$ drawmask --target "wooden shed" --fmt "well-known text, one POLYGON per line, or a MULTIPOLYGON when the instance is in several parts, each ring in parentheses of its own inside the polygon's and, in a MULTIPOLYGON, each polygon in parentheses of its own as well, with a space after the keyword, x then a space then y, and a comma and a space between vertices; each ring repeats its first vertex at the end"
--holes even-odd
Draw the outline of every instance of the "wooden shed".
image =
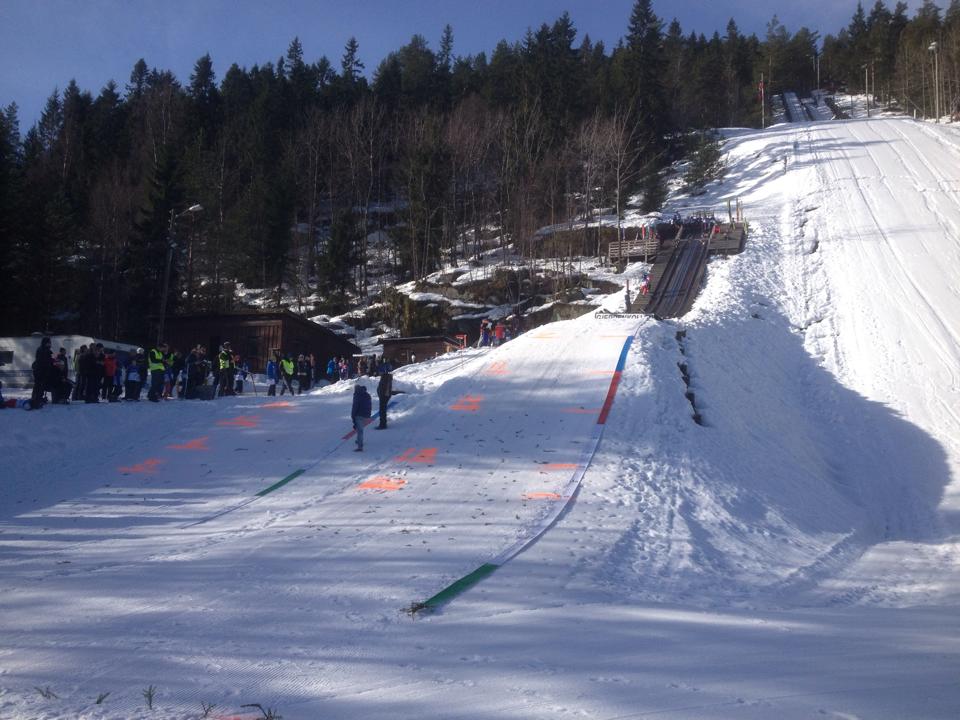
POLYGON ((361 351, 353 342, 329 329, 286 310, 252 311, 232 312, 234 313, 180 315, 167 318, 165 337, 171 348, 185 353, 198 344, 205 345, 209 354, 216 354, 223 342, 229 341, 233 350, 249 363, 253 372, 264 372, 267 360, 276 349, 296 355, 314 353, 318 361, 324 365, 333 356, 350 356, 361 351))
POLYGON ((383 348, 382 355, 394 365, 401 365, 432 358, 438 355, 459 350, 461 346, 455 339, 445 336, 428 336, 393 338, 383 339, 382 344, 383 348))

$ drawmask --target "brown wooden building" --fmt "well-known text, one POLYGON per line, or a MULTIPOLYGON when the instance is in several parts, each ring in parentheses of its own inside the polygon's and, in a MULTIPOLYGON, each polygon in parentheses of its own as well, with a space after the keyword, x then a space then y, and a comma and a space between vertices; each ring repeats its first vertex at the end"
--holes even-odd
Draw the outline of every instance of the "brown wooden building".
POLYGON ((319 363, 324 364, 333 356, 352 356, 361 350, 348 339, 322 326, 286 310, 264 311, 248 311, 219 314, 180 315, 166 318, 166 338, 171 348, 185 353, 198 344, 206 345, 208 356, 218 352, 222 342, 229 341, 234 352, 238 352, 254 372, 263 372, 268 358, 278 349, 295 357, 301 353, 307 355, 314 353, 319 363))
POLYGON ((459 343, 455 340, 445 336, 421 336, 419 337, 387 338, 382 341, 383 350, 381 355, 395 365, 402 365, 412 362, 426 360, 445 353, 461 349, 459 343))

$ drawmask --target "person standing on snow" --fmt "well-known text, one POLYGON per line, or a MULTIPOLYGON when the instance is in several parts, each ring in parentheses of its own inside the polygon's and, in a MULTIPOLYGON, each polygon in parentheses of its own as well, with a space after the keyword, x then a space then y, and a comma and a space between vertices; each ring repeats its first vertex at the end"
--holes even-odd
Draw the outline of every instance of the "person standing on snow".
POLYGON ((296 369, 296 365, 289 353, 285 353, 279 364, 280 368, 282 383, 280 393, 281 397, 285 390, 289 391, 290 395, 294 395, 294 390, 292 386, 292 381, 294 377, 296 369))
POLYGON ((166 370, 166 358, 169 346, 165 343, 160 343, 159 346, 152 348, 148 354, 148 370, 150 374, 150 385, 148 393, 148 400, 152 402, 159 402, 161 398, 166 370))
POLYGON ((83 376, 79 369, 79 361, 87 352, 87 345, 81 345, 80 348, 74 351, 73 361, 73 365, 75 376, 75 381, 72 398, 75 401, 83 399, 85 395, 85 389, 83 386, 83 376))
POLYGON ((143 348, 137 348, 136 355, 129 359, 126 367, 125 388, 125 394, 124 399, 127 401, 139 401, 141 390, 145 376, 146 365, 146 361, 143 348))
POLYGON ((387 406, 392 394, 392 374, 388 371, 382 371, 377 388, 377 392, 379 403, 379 422, 377 429, 387 429, 387 406))
POLYGON ((276 388, 279 377, 279 372, 278 365, 275 359, 271 358, 266 362, 266 375, 268 382, 267 396, 276 396, 276 388))
POLYGON ((228 394, 233 395, 233 372, 234 364, 232 352, 229 342, 224 342, 221 347, 218 357, 219 381, 217 394, 218 398, 228 394))
POLYGON ((356 446, 355 451, 363 451, 363 433, 366 419, 370 418, 372 413, 372 400, 366 387, 359 383, 355 388, 353 398, 351 414, 351 420, 356 433, 356 446))
POLYGON ((51 338, 44 337, 35 354, 35 361, 32 365, 34 384, 31 400, 31 409, 40 409, 46 401, 46 392, 53 369, 53 363, 52 342, 51 338))
POLYGON ((309 389, 310 366, 309 361, 305 355, 302 353, 298 355, 296 370, 298 385, 298 394, 301 394, 309 389))

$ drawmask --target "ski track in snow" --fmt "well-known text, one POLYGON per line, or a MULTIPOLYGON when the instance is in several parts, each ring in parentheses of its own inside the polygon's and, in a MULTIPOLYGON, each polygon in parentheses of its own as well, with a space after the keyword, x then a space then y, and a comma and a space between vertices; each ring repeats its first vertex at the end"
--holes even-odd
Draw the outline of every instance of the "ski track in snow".
POLYGON ((535 329, 498 349, 465 351, 397 372, 398 399, 386 433, 368 427, 362 456, 345 440, 352 383, 343 383, 271 408, 263 397, 0 413, 0 444, 10 473, 0 487, 0 718, 198 718, 201 702, 217 703, 210 717, 257 718, 243 703, 258 702, 288 718, 672 718, 957 717, 960 490, 960 133, 903 119, 793 124, 729 133, 727 180, 697 205, 743 197, 752 231, 742 256, 711 259, 702 293, 685 319, 662 323, 588 316, 535 329), (625 336, 636 332, 615 403, 581 488, 556 524, 539 541, 437 613, 415 618, 403 612, 507 548, 546 518, 589 441, 625 336), (300 468, 306 472, 253 502, 247 501, 300 468), (141 690, 156 685, 155 709, 147 712, 141 690))

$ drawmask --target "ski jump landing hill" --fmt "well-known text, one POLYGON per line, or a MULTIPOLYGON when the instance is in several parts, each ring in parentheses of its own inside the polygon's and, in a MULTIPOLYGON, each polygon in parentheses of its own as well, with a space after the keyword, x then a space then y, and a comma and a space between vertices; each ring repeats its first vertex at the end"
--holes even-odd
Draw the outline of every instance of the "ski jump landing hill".
MULTIPOLYGON (((960 131, 901 119, 853 120, 727 131, 728 176, 701 201, 717 207, 738 196, 750 210, 750 239, 741 254, 710 259, 700 294, 679 321, 621 316, 623 292, 602 299, 607 312, 542 327, 495 349, 468 350, 399 370, 388 430, 367 429, 364 453, 353 453, 348 418, 353 382, 293 398, 229 397, 210 403, 82 405, 0 414, 0 718, 192 720, 215 703, 207 717, 252 719, 264 714, 242 705, 256 702, 289 720, 547 718, 880 718, 957 718, 960 690, 960 131)), ((621 275, 634 281, 648 266, 637 264, 621 275)))

